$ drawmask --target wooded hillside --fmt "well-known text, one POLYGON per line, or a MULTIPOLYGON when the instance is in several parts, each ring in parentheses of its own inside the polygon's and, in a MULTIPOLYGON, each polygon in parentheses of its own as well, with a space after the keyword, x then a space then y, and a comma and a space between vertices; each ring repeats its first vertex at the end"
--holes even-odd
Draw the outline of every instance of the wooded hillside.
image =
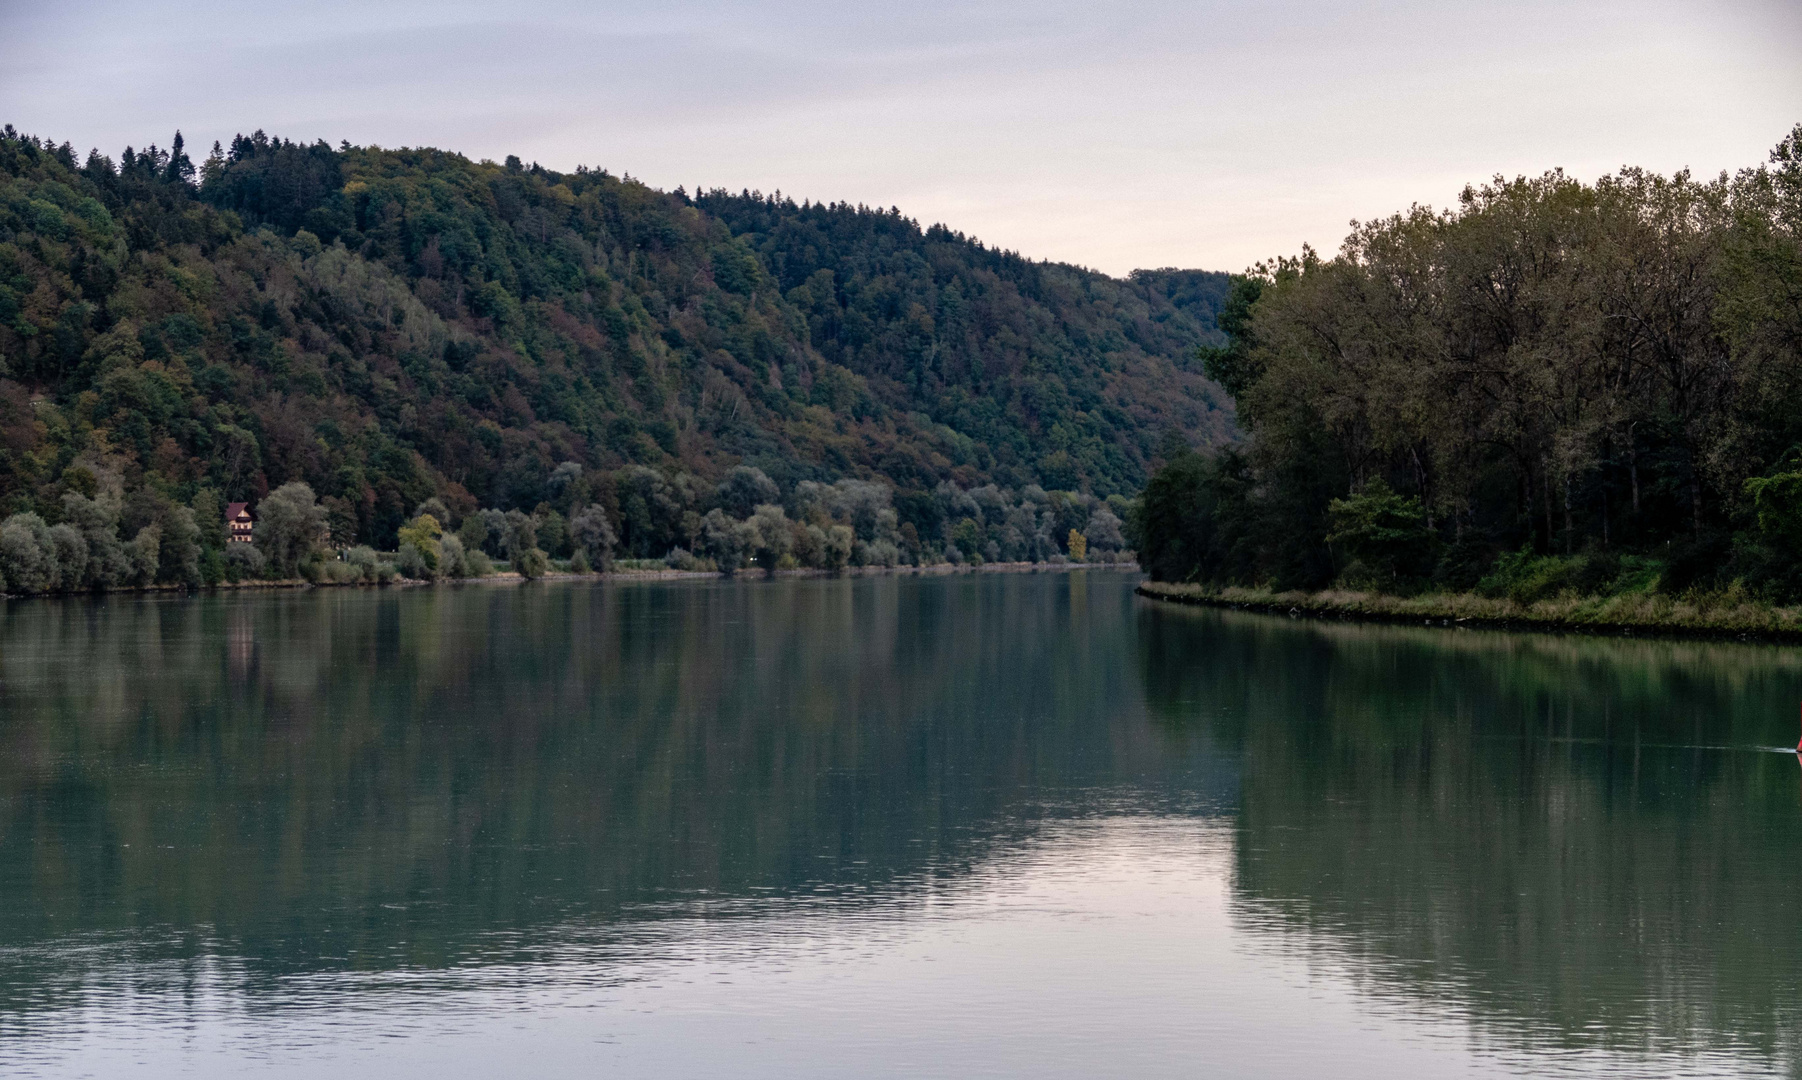
POLYGON ((1170 432, 1188 444, 1211 444, 1230 433, 1230 407, 1191 357, 1215 333, 1207 304, 1225 292, 1224 276, 1148 274, 1122 281, 1079 268, 1031 261, 889 212, 743 196, 667 194, 599 169, 561 174, 517 161, 475 162, 450 151, 297 144, 255 133, 195 163, 180 139, 109 159, 6 130, 0 134, 0 508, 59 521, 65 494, 122 493, 127 536, 170 503, 212 509, 304 480, 361 541, 387 547, 421 502, 436 495, 457 514, 480 507, 532 509, 555 496, 554 471, 571 461, 598 478, 630 465, 717 481, 738 464, 758 467, 788 493, 804 480, 873 479, 922 498, 942 484, 1083 491, 1099 497, 1135 490, 1170 432))

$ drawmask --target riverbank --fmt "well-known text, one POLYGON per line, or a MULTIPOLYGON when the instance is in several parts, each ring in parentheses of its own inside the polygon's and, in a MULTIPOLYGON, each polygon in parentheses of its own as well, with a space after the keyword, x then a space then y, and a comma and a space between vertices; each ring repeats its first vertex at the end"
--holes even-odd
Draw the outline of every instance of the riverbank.
MULTIPOLYGON (((849 567, 838 570, 811 568, 782 569, 769 573, 754 569, 739 571, 735 576, 751 580, 764 580, 768 578, 808 578, 910 575, 942 575, 988 573, 1068 572, 1082 570, 1114 570, 1140 572, 1136 563, 1040 562, 999 562, 977 565, 944 563, 921 566, 908 565, 849 567)), ((719 571, 645 570, 634 569, 582 574, 565 572, 549 572, 534 580, 662 581, 669 580, 723 578, 728 576, 719 571)), ((438 582, 396 579, 395 584, 424 585, 438 583, 523 582, 519 574, 509 571, 501 571, 483 578, 448 579, 438 582)))
MULTIPOLYGON (((1010 562, 978 565, 954 564, 848 567, 838 571, 808 568, 778 570, 769 575, 757 570, 740 571, 736 576, 751 579, 806 577, 1062 572, 1082 570, 1118 570, 1138 573, 1137 563, 1050 563, 1010 562)), ((415 587, 473 584, 524 584, 528 579, 514 571, 504 570, 480 577, 423 580, 394 576, 385 581, 312 581, 302 578, 225 582, 193 587, 177 584, 160 584, 102 591, 106 593, 179 593, 236 590, 415 587)), ((595 580, 599 581, 636 582, 726 578, 720 571, 687 571, 672 569, 632 569, 592 573, 549 572, 530 580, 551 581, 595 580)), ((95 595, 85 592, 67 593, 0 594, 0 600, 48 596, 95 595)))
POLYGON ((1138 594, 1158 601, 1301 617, 1456 627, 1613 634, 1802 641, 1802 607, 1782 607, 1758 602, 1733 592, 1675 597, 1651 592, 1607 597, 1562 597, 1527 603, 1466 593, 1405 596, 1346 590, 1327 590, 1314 593, 1147 582, 1138 585, 1138 594))

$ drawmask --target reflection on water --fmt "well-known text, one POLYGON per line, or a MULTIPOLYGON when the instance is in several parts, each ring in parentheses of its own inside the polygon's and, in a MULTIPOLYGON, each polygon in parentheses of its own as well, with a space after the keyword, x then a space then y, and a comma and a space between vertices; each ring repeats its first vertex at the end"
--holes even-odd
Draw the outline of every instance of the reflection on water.
POLYGON ((1802 651, 1762 646, 1599 640, 1317 624, 1156 606, 1132 597, 1127 575, 1086 574, 506 587, 15 602, 0 610, 0 1071, 29 1073, 507 1075, 528 1059, 545 1075, 1136 1075, 1769 1073, 1801 1076, 1802 962, 1802 789, 1796 757, 1756 749, 1793 743, 1802 651))

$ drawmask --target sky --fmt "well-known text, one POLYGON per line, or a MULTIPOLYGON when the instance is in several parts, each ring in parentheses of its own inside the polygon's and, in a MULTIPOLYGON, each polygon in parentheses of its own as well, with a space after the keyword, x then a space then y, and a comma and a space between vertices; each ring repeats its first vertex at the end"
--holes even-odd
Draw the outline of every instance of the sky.
POLYGON ((1759 164, 1802 114, 1802 1, 1565 0, 1557 3, 1098 2, 823 3, 801 0, 625 2, 249 3, 236 0, 0 0, 0 124, 110 154, 182 133, 194 150, 256 129, 298 140, 441 147, 496 161, 511 153, 562 171, 585 163, 655 185, 780 191, 795 198, 894 206, 1031 257, 1074 262, 1115 274, 1161 265, 1239 270, 1262 258, 1339 246, 1350 220, 1384 216, 1416 203, 1447 206, 1467 183, 1558 168, 1588 180, 1626 165, 1710 174, 1759 164))

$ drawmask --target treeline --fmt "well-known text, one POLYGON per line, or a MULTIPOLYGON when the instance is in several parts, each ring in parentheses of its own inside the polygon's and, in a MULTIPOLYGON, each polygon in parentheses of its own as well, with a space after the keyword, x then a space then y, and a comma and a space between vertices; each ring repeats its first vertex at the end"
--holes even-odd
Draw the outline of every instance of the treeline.
POLYGON ((55 525, 31 510, 0 520, 0 593, 69 593, 163 585, 192 587, 262 580, 304 580, 333 584, 478 578, 494 573, 497 559, 524 577, 607 571, 620 558, 689 571, 821 569, 1027 562, 1053 563, 1130 561, 1121 521, 1132 511, 1127 500, 1029 487, 1017 492, 987 485, 968 490, 944 481, 927 498, 910 501, 904 521, 889 486, 872 480, 802 481, 786 491, 758 468, 738 465, 717 485, 690 473, 631 466, 610 474, 591 473, 565 461, 544 480, 550 498, 528 511, 476 507, 472 500, 429 497, 398 529, 394 552, 354 543, 357 520, 298 480, 285 484, 256 505, 252 543, 227 542, 222 511, 209 488, 197 509, 157 499, 145 489, 128 501, 76 465, 65 480, 86 490, 66 493, 55 525))
POLYGON ((806 479, 786 489, 756 467, 736 466, 716 485, 690 473, 629 466, 610 474, 587 474, 574 462, 561 464, 549 480, 556 502, 541 503, 533 512, 461 509, 430 499, 401 530, 397 568, 409 577, 480 576, 488 558, 502 559, 529 578, 554 567, 580 573, 610 569, 620 559, 639 569, 652 562, 678 570, 724 572, 912 566, 1006 562, 1062 563, 1131 561, 1122 524, 1132 505, 1118 494, 1104 501, 1088 494, 1028 487, 1017 492, 990 484, 967 490, 944 481, 927 498, 898 509, 892 488, 879 482, 843 478, 831 484, 806 479))
POLYGON ((1215 332, 1201 318, 1225 282, 1205 274, 1168 271, 1120 282, 1079 268, 1034 263, 892 214, 775 203, 771 214, 824 221, 817 233, 754 234, 732 200, 659 192, 599 169, 560 173, 517 161, 477 162, 440 150, 294 144, 255 133, 199 156, 183 144, 90 154, 0 128, 0 511, 64 525, 69 493, 91 497, 78 469, 121 498, 115 529, 132 538, 154 520, 171 536, 164 505, 191 507, 203 531, 216 503, 258 501, 292 481, 306 484, 333 518, 338 541, 396 551, 400 531, 427 499, 533 514, 564 461, 599 476, 635 466, 715 485, 737 464, 758 468, 787 491, 849 477, 889 485, 901 519, 922 518, 939 485, 1131 493, 1143 482, 1160 438, 1214 441, 1229 427, 1192 352, 1215 332))
POLYGON ((1138 519, 1141 560, 1158 579, 1318 588, 1334 582, 1390 589, 1479 589, 1528 599, 1565 590, 1742 588, 1773 599, 1802 598, 1802 126, 1760 167, 1708 180, 1628 169, 1589 185, 1555 173, 1467 188, 1454 211, 1420 208, 1355 227, 1336 258, 1305 251, 1237 278, 1218 320, 1229 344, 1202 350, 1206 369, 1235 396, 1245 441, 1218 453, 1178 455, 1148 483, 1138 519))

